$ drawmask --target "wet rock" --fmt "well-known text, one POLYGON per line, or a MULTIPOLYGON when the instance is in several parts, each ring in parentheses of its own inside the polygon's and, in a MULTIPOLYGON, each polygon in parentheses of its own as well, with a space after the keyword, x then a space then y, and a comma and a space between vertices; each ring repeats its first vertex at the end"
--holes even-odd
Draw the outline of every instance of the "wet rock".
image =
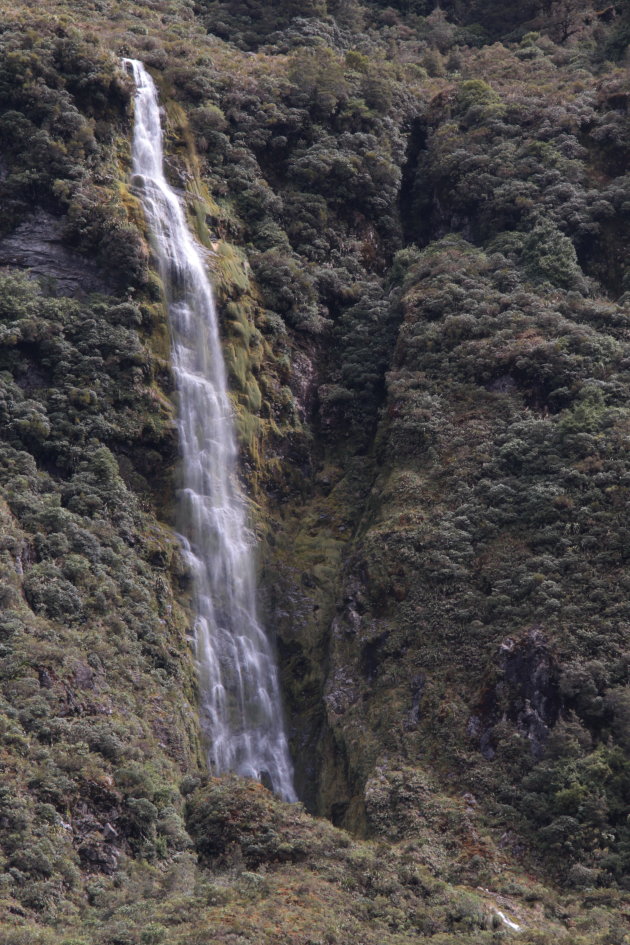
POLYGON ((117 839, 119 835, 113 826, 107 822, 103 828, 103 835, 104 839, 111 842, 117 839))
POLYGON ((110 874, 116 871, 120 855, 120 851, 112 845, 104 842, 101 836, 95 835, 89 835, 78 848, 78 853, 83 867, 88 870, 101 872, 106 874, 110 874))
POLYGON ((488 761, 496 756, 495 727, 499 721, 512 723, 529 740, 532 755, 536 758, 541 757, 550 730, 556 722, 561 708, 558 668, 541 629, 532 627, 521 640, 506 638, 499 647, 497 658, 501 674, 499 680, 485 695, 476 715, 471 716, 468 723, 468 734, 479 741, 479 750, 488 761))
POLYGON ((492 740, 493 729, 488 729, 482 733, 480 740, 480 745, 479 745, 481 753, 486 760, 494 760, 496 753, 492 740))
POLYGON ((95 685, 95 672, 90 666, 84 663, 79 663, 76 667, 74 673, 74 682, 77 687, 83 689, 94 689, 95 685))
POLYGON ((411 684, 412 705, 404 724, 405 730, 412 730, 418 724, 420 717, 420 710, 421 702, 425 687, 426 679, 422 673, 413 677, 411 684))
POLYGON ((79 715, 83 714, 85 710, 85 706, 79 699, 74 691, 66 684, 64 685, 65 695, 65 709, 63 713, 65 715, 79 715))
POLYGON ((296 351, 293 356, 293 369, 289 382, 289 386, 296 399, 301 419, 308 417, 312 412, 317 380, 315 359, 304 351, 296 351))
POLYGON ((366 641, 363 645, 361 650, 360 659, 361 672, 367 681, 372 682, 377 678, 381 666, 383 662, 383 649, 388 639, 388 632, 383 632, 373 639, 366 641))
POLYGON ((526 848, 521 839, 513 831, 509 830, 503 833, 499 839, 498 846, 502 849, 509 851, 517 859, 523 856, 526 851, 526 848))
POLYGON ((48 689, 52 689, 54 684, 53 679, 49 671, 45 668, 41 668, 38 675, 39 677, 39 683, 42 688, 48 689))
POLYGON ((559 679, 558 671, 543 634, 540 629, 531 629, 524 640, 503 655, 504 683, 509 692, 508 718, 515 722, 531 741, 533 755, 540 755, 549 730, 556 722, 560 708, 559 679))
POLYGON ((352 633, 357 633, 361 627, 361 619, 359 614, 353 606, 349 606, 347 609, 346 615, 348 627, 348 631, 352 633))
POLYGON ((0 266, 11 266, 29 270, 43 282, 44 286, 53 294, 83 296, 91 292, 106 292, 111 290, 103 280, 101 269, 93 262, 80 255, 63 244, 63 226, 62 221, 43 210, 39 209, 26 218, 12 233, 0 240, 0 266))
POLYGON ((345 713, 358 699, 358 692, 355 683, 344 668, 339 668, 335 673, 329 684, 328 690, 324 698, 329 712, 334 716, 339 716, 345 713))

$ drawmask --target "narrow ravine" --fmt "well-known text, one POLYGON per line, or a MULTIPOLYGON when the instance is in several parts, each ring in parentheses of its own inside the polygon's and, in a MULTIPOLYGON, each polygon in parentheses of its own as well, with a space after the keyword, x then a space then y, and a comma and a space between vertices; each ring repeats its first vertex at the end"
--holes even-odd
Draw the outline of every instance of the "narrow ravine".
POLYGON ((182 468, 178 498, 180 530, 193 575, 196 616, 194 633, 200 684, 202 726, 208 740, 208 765, 214 774, 229 771, 268 782, 279 796, 295 801, 292 772, 284 726, 278 677, 273 651, 257 613, 253 536, 247 524, 247 507, 238 483, 237 466, 238 454, 214 300, 201 248, 196 244, 188 228, 181 203, 164 176, 159 100, 153 81, 140 61, 127 59, 123 61, 136 83, 133 147, 133 186, 142 202, 169 309, 173 369, 178 397, 178 421, 182 468))

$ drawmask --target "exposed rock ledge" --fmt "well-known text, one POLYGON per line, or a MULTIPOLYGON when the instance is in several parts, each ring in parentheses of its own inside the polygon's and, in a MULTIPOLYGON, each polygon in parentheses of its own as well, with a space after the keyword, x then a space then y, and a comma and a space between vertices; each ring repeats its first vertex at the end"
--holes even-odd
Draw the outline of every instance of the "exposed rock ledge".
POLYGON ((82 296, 92 292, 111 292, 111 287, 105 282, 97 265, 64 245, 62 241, 63 223, 41 208, 23 220, 11 234, 0 240, 0 266, 11 266, 29 270, 41 280, 46 291, 52 294, 82 296))

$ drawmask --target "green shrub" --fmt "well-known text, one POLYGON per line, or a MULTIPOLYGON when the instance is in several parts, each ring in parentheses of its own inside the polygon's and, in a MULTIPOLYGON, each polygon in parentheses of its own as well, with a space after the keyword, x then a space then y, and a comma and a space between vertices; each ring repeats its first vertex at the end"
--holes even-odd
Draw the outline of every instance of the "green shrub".
POLYGON ((186 800, 186 825, 201 859, 207 862, 226 862, 237 849, 248 868, 254 868, 266 862, 296 862, 308 855, 308 835, 303 835, 300 829, 303 816, 296 808, 277 800, 258 782, 229 777, 219 779, 210 779, 206 785, 195 790, 186 800))
POLYGON ((82 607, 82 601, 80 596, 73 585, 63 577, 62 572, 52 564, 44 564, 33 566, 26 576, 24 583, 25 594, 30 605, 36 613, 41 613, 53 619, 72 621, 80 618, 82 607))

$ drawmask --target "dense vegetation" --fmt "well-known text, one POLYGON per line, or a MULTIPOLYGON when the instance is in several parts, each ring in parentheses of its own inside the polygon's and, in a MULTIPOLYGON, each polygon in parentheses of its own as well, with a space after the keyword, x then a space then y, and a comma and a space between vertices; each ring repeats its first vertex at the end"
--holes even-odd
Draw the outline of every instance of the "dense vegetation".
POLYGON ((42 4, 0 2, 0 513, 2 520, 0 594, 0 943, 132 945, 187 942, 401 945, 411 941, 618 944, 627 938, 630 831, 628 588, 630 212, 627 9, 580 0, 359 2, 355 0, 47 0, 42 4), (142 217, 128 182, 133 89, 118 60, 122 54, 143 58, 156 77, 165 107, 168 174, 186 196, 191 222, 211 252, 246 479, 261 545, 261 602, 278 644, 298 789, 310 813, 278 801, 254 783, 207 777, 198 725, 186 571, 174 532, 177 443, 168 364, 168 329, 142 217), (523 927, 510 932, 499 911, 523 927))

